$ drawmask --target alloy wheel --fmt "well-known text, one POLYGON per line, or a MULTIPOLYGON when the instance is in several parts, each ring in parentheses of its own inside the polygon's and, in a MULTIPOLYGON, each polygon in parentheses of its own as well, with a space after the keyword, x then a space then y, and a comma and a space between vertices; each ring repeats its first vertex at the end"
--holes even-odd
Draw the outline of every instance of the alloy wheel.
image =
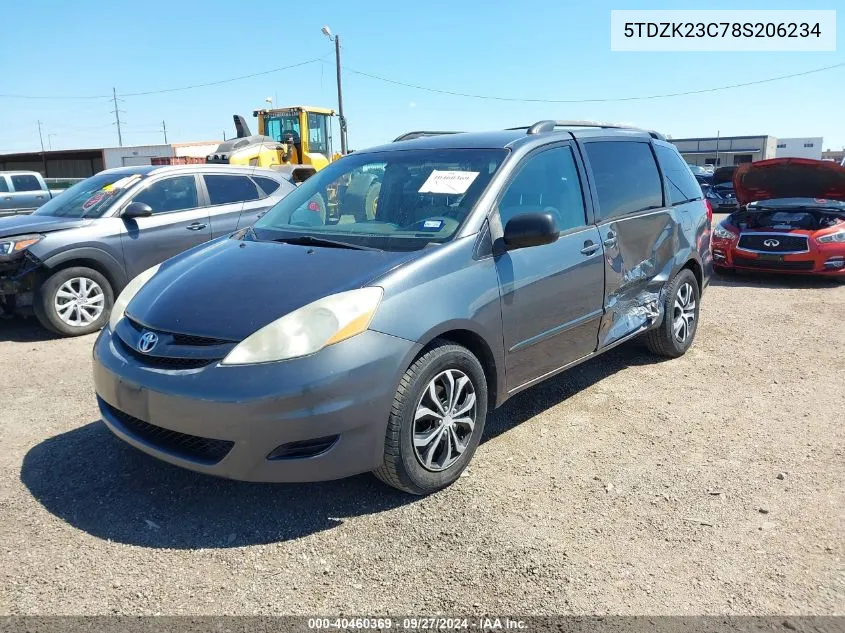
POLYGON ((692 286, 689 282, 685 282, 679 288, 675 297, 673 313, 673 332, 675 337, 680 343, 685 344, 692 335, 694 327, 696 311, 696 303, 695 294, 692 286))
POLYGON ((466 374, 456 369, 447 369, 434 377, 425 388, 416 409, 413 427, 413 442, 415 454, 421 465, 428 470, 435 472, 446 470, 458 460, 467 448, 476 424, 476 397, 474 385, 466 374))
POLYGON ((91 279, 83 277, 76 277, 68 280, 62 284, 58 290, 54 299, 54 308, 61 321, 72 327, 82 327, 90 325, 99 319, 103 313, 105 306, 105 296, 103 290, 98 283, 91 279))

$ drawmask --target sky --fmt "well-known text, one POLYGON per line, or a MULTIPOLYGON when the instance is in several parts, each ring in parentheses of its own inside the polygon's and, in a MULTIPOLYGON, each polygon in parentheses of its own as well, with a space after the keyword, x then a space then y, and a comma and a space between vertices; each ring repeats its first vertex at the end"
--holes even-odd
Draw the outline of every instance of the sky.
POLYGON ((350 148, 358 149, 386 142, 407 131, 424 129, 473 131, 526 125, 542 119, 586 119, 623 122, 657 130, 674 138, 723 135, 824 136, 824 148, 845 148, 845 66, 801 77, 723 91, 661 99, 578 103, 524 103, 439 94, 378 80, 359 73, 446 91, 524 99, 617 99, 717 87, 785 75, 845 62, 845 36, 840 34, 837 52, 745 53, 610 52, 610 9, 839 9, 836 31, 845 35, 845 7, 840 0, 790 2, 775 0, 709 0, 705 7, 685 1, 575 0, 432 0, 410 3, 391 0, 296 2, 273 0, 257 3, 214 0, 147 0, 143 3, 84 0, 8 0, 2 11, 0 94, 43 98, 0 98, 0 153, 39 150, 39 120, 45 147, 59 149, 118 145, 111 92, 117 90, 124 145, 163 143, 162 121, 166 122, 168 142, 218 140, 235 133, 231 115, 241 112, 256 131, 251 113, 271 97, 277 106, 306 104, 337 108, 334 46, 320 31, 325 24, 342 38, 343 93, 350 148), (129 94, 212 83, 256 73, 260 76, 195 88, 135 96, 129 94), (316 60, 287 70, 266 71, 316 60))

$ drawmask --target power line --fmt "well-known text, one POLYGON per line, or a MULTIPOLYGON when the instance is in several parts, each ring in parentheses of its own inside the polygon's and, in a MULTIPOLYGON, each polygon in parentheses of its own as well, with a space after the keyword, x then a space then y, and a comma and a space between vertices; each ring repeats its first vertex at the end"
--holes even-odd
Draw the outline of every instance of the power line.
MULTIPOLYGON (((168 93, 218 85, 275 73, 311 64, 322 62, 328 56, 308 60, 285 66, 250 74, 210 82, 179 87, 137 92, 123 93, 121 97, 132 97, 168 93)), ((0 98, 33 99, 73 100, 80 99, 113 99, 113 95, 64 96, 26 95, 0 93, 0 98)))
POLYGON ((726 90, 778 81, 817 73, 838 68, 845 67, 845 62, 801 72, 758 80, 710 88, 671 93, 637 96, 606 98, 567 99, 552 99, 505 97, 500 96, 466 93, 422 86, 394 80, 344 66, 343 68, 349 72, 387 83, 429 92, 454 96, 497 101, 535 103, 562 103, 567 104, 632 101, 657 99, 699 94, 726 90))

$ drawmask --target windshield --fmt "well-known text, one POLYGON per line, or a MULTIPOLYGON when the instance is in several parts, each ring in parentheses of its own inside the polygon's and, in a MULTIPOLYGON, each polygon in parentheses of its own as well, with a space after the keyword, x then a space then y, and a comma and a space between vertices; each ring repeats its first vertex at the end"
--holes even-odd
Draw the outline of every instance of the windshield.
POLYGON ((298 114, 289 114, 277 116, 267 117, 265 121, 265 135, 270 137, 279 142, 283 142, 283 136, 288 133, 293 135, 294 142, 300 142, 300 127, 298 114))
POLYGON ((452 238, 507 155, 504 149, 432 149, 390 151, 348 155, 311 177, 276 205, 254 225, 253 232, 259 240, 289 239, 309 236, 386 250, 416 250, 433 243, 442 243, 452 238))
POLYGON ((41 215, 74 218, 97 218, 103 215, 122 191, 139 180, 141 176, 137 174, 113 173, 101 173, 80 182, 61 193, 36 210, 33 215, 41 215))

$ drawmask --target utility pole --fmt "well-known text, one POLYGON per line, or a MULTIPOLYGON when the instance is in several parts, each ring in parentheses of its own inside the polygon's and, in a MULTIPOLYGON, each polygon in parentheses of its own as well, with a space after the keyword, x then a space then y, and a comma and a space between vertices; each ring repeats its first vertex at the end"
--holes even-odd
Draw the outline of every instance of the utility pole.
POLYGON ((344 114, 342 94, 341 67, 340 39, 339 35, 333 35, 329 27, 324 25, 321 30, 324 35, 334 42, 336 55, 336 71, 338 99, 338 110, 340 127, 341 141, 341 153, 345 155, 347 152, 347 124, 344 114))
POLYGON ((168 143, 167 139, 167 135, 166 124, 164 120, 162 122, 162 130, 164 137, 164 144, 168 143))
POLYGON ((41 153, 43 172, 43 177, 47 177, 47 167, 45 150, 43 141, 42 126, 42 122, 39 120, 37 121, 39 134, 41 149, 41 153))
POLYGON ((113 98, 115 119, 115 123, 117 127, 118 138, 119 142, 119 146, 122 147, 122 140, 121 125, 119 115, 120 111, 118 107, 118 100, 116 96, 116 90, 113 86, 113 98))
POLYGON ((713 169, 718 168, 719 164, 719 148, 720 132, 721 131, 717 130, 716 145, 715 168, 713 169))

